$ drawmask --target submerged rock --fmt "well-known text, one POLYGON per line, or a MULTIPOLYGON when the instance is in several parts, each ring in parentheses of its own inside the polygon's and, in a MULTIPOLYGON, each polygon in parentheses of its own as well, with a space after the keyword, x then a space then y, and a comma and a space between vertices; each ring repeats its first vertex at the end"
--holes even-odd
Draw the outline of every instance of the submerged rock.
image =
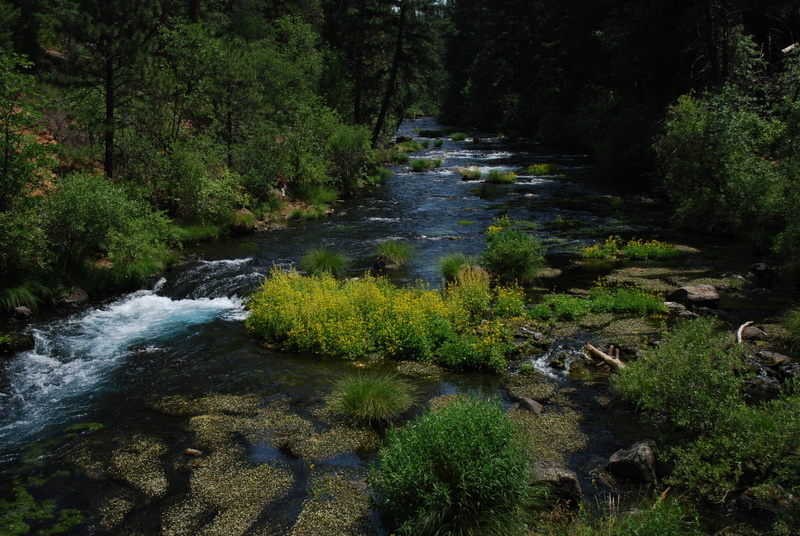
POLYGON ((57 305, 64 307, 76 307, 84 305, 90 300, 88 293, 85 290, 77 288, 70 291, 70 293, 64 298, 59 301, 57 305))
POLYGON ((542 460, 534 463, 531 468, 531 476, 536 481, 542 481, 548 483, 556 495, 561 498, 577 505, 582 500, 582 490, 576 473, 560 464, 549 460, 542 460))
POLYGON ((714 286, 706 284, 700 284, 689 286, 681 287, 669 293, 666 297, 667 301, 677 302, 677 303, 699 307, 705 307, 714 308, 718 307, 720 297, 718 291, 714 286))
POLYGON ((619 478, 648 483, 653 482, 657 479, 657 462, 655 454, 655 442, 649 440, 646 440, 635 443, 630 449, 623 449, 619 450, 613 454, 606 465, 606 469, 613 475, 619 478))

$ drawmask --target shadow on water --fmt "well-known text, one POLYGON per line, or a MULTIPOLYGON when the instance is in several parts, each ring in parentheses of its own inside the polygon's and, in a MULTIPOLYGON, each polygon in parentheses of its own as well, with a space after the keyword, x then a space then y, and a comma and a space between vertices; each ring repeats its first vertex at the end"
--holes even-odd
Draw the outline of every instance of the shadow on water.
MULTIPOLYGON (((43 474, 47 483, 36 488, 36 497, 55 498, 59 507, 82 509, 89 517, 76 534, 193 533, 203 526, 236 534, 284 534, 299 526, 311 534, 312 506, 361 519, 372 533, 386 534, 370 505, 365 482, 380 437, 373 432, 356 434, 324 414, 325 401, 336 380, 360 365, 323 356, 282 352, 266 348, 244 330, 244 300, 273 267, 292 267, 307 249, 324 245, 345 251, 353 261, 353 276, 372 268, 376 244, 387 239, 404 239, 417 251, 405 268, 391 276, 399 284, 422 281, 437 289, 443 285, 435 260, 450 252, 478 255, 485 246, 485 230, 499 214, 536 223, 552 264, 562 267, 562 277, 546 282, 547 290, 584 286, 610 271, 609 266, 573 266, 577 249, 606 234, 662 235, 663 209, 658 203, 599 185, 584 155, 563 155, 537 148, 509 152, 498 139, 480 134, 480 143, 447 141, 423 155, 442 159, 442 168, 418 173, 399 165, 387 183, 337 207, 331 219, 289 223, 283 229, 188 249, 187 260, 154 286, 83 311, 31 325, 37 349, 17 356, 3 369, 0 399, 0 497, 13 497, 12 485, 43 474), (535 163, 558 163, 566 176, 522 177, 515 185, 497 186, 461 180, 457 168, 520 169, 535 163), (238 491, 223 491, 234 482, 238 491)), ((612 488, 598 476, 609 455, 650 433, 632 414, 612 400, 603 377, 574 378, 544 362, 556 354, 575 355, 593 335, 588 331, 566 337, 527 359, 539 362, 551 394, 547 410, 574 414, 575 433, 586 440, 564 454, 566 463, 580 475, 585 492, 603 494, 612 488)), ((517 399, 506 378, 424 371, 409 372, 423 403, 437 396, 473 391, 500 395, 507 408, 514 408, 517 399)), ((435 121, 427 119, 405 122, 399 134, 413 135, 415 128, 436 130, 435 121)))

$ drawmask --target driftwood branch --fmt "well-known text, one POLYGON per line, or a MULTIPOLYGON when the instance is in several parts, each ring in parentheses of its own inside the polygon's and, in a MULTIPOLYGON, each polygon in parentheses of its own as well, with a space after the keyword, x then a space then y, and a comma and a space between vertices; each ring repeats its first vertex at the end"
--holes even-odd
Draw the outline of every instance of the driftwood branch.
POLYGON ((740 326, 737 331, 737 342, 742 344, 743 340, 743 333, 746 328, 751 325, 755 323, 754 321, 748 321, 740 326))
POLYGON ((619 353, 617 349, 616 356, 613 356, 602 351, 592 345, 587 343, 585 349, 589 355, 596 359, 598 359, 602 361, 616 369, 621 369, 626 367, 625 363, 619 359, 619 353))

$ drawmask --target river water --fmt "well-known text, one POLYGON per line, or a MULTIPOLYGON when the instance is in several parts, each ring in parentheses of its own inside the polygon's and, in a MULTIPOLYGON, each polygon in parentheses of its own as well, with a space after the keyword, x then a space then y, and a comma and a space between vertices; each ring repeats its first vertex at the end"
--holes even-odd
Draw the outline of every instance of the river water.
MULTIPOLYGON (((176 397, 206 401, 209 395, 256 396, 260 408, 277 402, 319 428, 318 412, 335 379, 353 368, 351 364, 321 356, 285 353, 265 348, 244 330, 245 300, 273 266, 290 267, 310 248, 326 245, 349 254, 354 276, 372 268, 375 246, 386 239, 405 239, 417 252, 403 270, 390 276, 399 284, 421 280, 437 288, 443 283, 435 260, 447 253, 460 252, 476 256, 485 246, 485 230, 499 214, 536 223, 551 261, 564 263, 566 277, 552 282, 552 287, 565 287, 597 276, 593 271, 570 270, 566 260, 582 245, 615 233, 653 234, 662 224, 662 206, 653 202, 632 203, 624 215, 613 209, 615 200, 638 197, 605 187, 585 156, 551 152, 541 147, 514 148, 499 139, 481 134, 480 140, 452 141, 414 156, 442 159, 442 167, 418 174, 398 165, 387 183, 336 206, 331 218, 289 224, 284 229, 187 249, 186 260, 150 287, 76 312, 55 312, 28 327, 36 340, 36 349, 16 356, 5 366, 0 377, 0 470, 3 474, 0 497, 12 498, 11 485, 34 475, 44 475, 47 483, 35 489, 37 497, 55 499, 59 507, 78 507, 86 513, 87 523, 73 529, 74 534, 121 534, 194 533, 164 528, 163 512, 179 507, 191 482, 184 467, 165 469, 169 484, 150 494, 125 471, 112 469, 120 458, 120 437, 143 436, 154 438, 161 461, 191 445, 191 429, 179 413, 153 411, 158 402, 176 397), (462 180, 457 168, 477 166, 483 170, 523 168, 531 164, 554 162, 567 171, 567 177, 521 177, 515 185, 497 186, 462 180), (110 494, 126 504, 115 521, 96 512, 110 494), (77 450, 76 443, 102 425, 90 452, 77 450), (91 457, 101 469, 94 472, 84 458, 91 457), (581 222, 582 234, 563 222, 581 222)), ((315 493, 303 485, 313 464, 301 464, 269 443, 251 443, 247 451, 252 464, 280 464, 296 479, 285 496, 262 508, 242 534, 281 534, 294 524, 305 501, 315 493)), ((603 417, 587 414, 583 428, 591 443, 567 460, 573 468, 597 467, 613 451, 628 444, 641 431, 630 416, 603 417)), ((500 394, 509 406, 512 402, 496 377, 447 375, 417 380, 423 398, 474 390, 500 394)), ((363 477, 374 453, 340 454, 323 462, 345 466, 363 477)), ((414 135, 417 130, 440 128, 431 118, 404 122, 398 135, 414 135)), ((553 371, 551 380, 569 388, 570 380, 553 371)), ((590 489, 593 476, 583 471, 581 477, 590 489)), ((124 447, 145 459, 147 450, 124 447)), ((380 522, 374 519, 372 530, 381 534, 380 522)))

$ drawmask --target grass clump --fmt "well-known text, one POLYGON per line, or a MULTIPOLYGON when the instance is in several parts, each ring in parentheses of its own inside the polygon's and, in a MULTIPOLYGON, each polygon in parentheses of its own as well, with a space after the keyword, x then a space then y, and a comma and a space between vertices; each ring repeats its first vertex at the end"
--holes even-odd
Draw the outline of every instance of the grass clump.
POLYGON ((500 281, 509 282, 515 282, 523 284, 533 282, 544 264, 544 249, 540 242, 519 229, 512 228, 510 222, 507 217, 496 220, 496 225, 490 226, 487 232, 487 248, 481 256, 481 261, 500 281))
POLYGON ((462 180, 479 180, 481 177, 481 172, 480 168, 476 167, 470 167, 468 168, 462 168, 459 170, 462 180))
POLYGON ((457 133, 452 133, 449 138, 455 141, 462 141, 466 140, 469 136, 465 133, 461 132, 455 132, 457 133))
POLYGON ((470 266, 478 266, 478 260, 476 257, 467 255, 463 253, 452 253, 443 256, 438 260, 438 264, 443 277, 447 281, 454 281, 458 273, 463 269, 470 266))
POLYGON ((300 260, 299 264, 302 270, 311 275, 320 275, 327 273, 337 276, 343 275, 349 266, 349 258, 342 252, 325 247, 321 247, 312 249, 305 253, 300 260))
POLYGON ((538 320, 577 320, 591 313, 631 314, 638 316, 646 316, 665 313, 666 309, 660 294, 631 285, 614 285, 600 282, 590 289, 586 296, 580 296, 564 294, 551 294, 544 297, 542 303, 536 305, 530 309, 529 316, 538 320))
POLYGON ((377 257, 382 258, 399 268, 403 266, 414 254, 414 247, 407 242, 400 240, 388 240, 379 244, 376 248, 375 253, 377 257))
POLYGON ((439 167, 441 164, 441 159, 416 159, 411 162, 411 167, 414 172, 419 172, 439 167))
POLYGON ((677 249, 673 246, 657 240, 646 241, 639 239, 632 239, 625 243, 619 236, 610 236, 604 243, 582 248, 581 253, 582 257, 588 259, 611 260, 671 260, 677 258, 680 254, 677 249))
POLYGON ((543 163, 539 164, 534 164, 529 166, 525 169, 525 173, 531 175, 537 176, 552 175, 561 174, 561 169, 558 165, 551 163, 543 163))
POLYGON ((334 390, 327 401, 328 406, 333 412, 359 422, 374 425, 384 424, 410 408, 414 402, 414 398, 410 384, 395 375, 387 374, 368 374, 358 373, 345 376, 336 383, 334 390))
POLYGON ((800 382, 789 381, 776 399, 754 403, 748 402, 743 346, 735 343, 733 335, 713 318, 702 318, 682 323, 670 333, 662 344, 647 351, 644 356, 612 378, 612 384, 622 397, 648 413, 658 416, 663 431, 672 442, 666 453, 674 467, 669 482, 687 487, 690 491, 714 500, 722 501, 734 490, 749 489, 760 490, 772 499, 772 507, 779 511, 778 520, 782 533, 795 533, 800 527, 800 520, 791 510, 796 507, 790 497, 800 492, 800 421, 796 417, 800 408, 800 382))
POLYGON ((512 184, 516 182, 516 173, 512 171, 494 170, 490 170, 487 177, 485 181, 490 184, 512 184))
POLYGON ((443 146, 444 140, 439 139, 434 141, 434 147, 438 148, 443 146))
POLYGON ((396 534, 421 536, 439 534, 465 535, 470 534, 523 534, 525 522, 529 520, 538 489, 532 486, 528 472, 531 461, 529 448, 514 423, 507 417, 499 400, 461 396, 434 412, 427 412, 404 428, 389 431, 386 441, 379 451, 379 466, 371 474, 371 482, 377 490, 377 502, 385 518, 396 534))

